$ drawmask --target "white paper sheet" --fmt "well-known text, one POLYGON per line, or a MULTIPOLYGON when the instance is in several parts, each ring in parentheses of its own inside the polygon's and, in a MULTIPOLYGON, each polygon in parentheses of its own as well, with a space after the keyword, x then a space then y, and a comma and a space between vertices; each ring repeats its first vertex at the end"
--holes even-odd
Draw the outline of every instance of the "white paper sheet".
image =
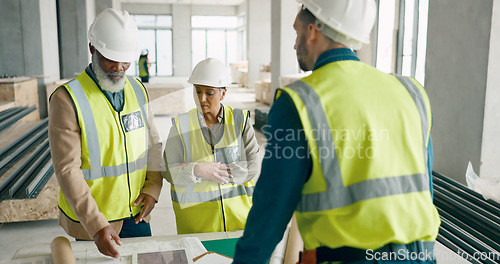
POLYGON ((215 253, 210 253, 205 255, 193 263, 196 264, 230 264, 232 263, 232 259, 228 257, 215 253))
MULTIPOLYGON (((198 237, 187 237, 176 240, 159 242, 154 240, 154 238, 148 241, 133 243, 126 243, 122 246, 116 246, 121 255, 117 260, 103 255, 99 252, 95 246, 82 252, 74 252, 74 256, 77 264, 112 264, 116 263, 129 264, 137 264, 137 254, 144 253, 167 251, 185 249, 188 260, 188 263, 192 263, 193 258, 207 252, 207 251, 198 237)), ((43 256, 39 257, 12 260, 9 264, 52 264, 52 260, 50 256, 43 256)))

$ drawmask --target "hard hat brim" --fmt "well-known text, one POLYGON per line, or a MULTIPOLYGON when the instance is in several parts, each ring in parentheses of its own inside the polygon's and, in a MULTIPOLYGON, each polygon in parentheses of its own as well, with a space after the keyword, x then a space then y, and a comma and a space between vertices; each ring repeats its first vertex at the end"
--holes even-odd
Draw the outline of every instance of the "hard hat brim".
POLYGON ((107 49, 94 46, 104 57, 110 60, 118 62, 130 62, 135 61, 136 57, 137 57, 137 51, 122 52, 118 52, 107 49))
POLYGON ((219 83, 215 84, 213 81, 207 80, 196 80, 190 79, 189 78, 188 83, 195 85, 200 85, 207 86, 215 88, 228 88, 226 87, 230 84, 224 83, 219 83))

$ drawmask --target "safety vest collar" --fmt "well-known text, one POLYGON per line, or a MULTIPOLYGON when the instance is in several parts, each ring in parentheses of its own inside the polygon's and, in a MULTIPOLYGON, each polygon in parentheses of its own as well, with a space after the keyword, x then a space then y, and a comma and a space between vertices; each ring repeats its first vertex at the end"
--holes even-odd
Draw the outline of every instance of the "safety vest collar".
POLYGON ((336 48, 338 49, 333 49, 326 51, 321 54, 320 55, 316 61, 313 67, 313 71, 327 64, 338 61, 348 60, 359 61, 359 59, 356 54, 356 53, 351 50, 352 49, 344 48, 336 48))
MULTIPOLYGON (((198 116, 197 109, 193 109, 186 113, 182 114, 178 116, 178 128, 184 144, 185 161, 192 161, 191 131, 201 131, 201 127, 198 121, 194 122, 190 123, 190 119, 195 118, 198 120, 198 116), (190 127, 195 123, 196 127, 190 127)), ((227 106, 223 105, 222 106, 224 113, 224 120, 223 118, 224 126, 223 130, 224 136, 227 132, 227 123, 230 121, 226 119, 230 116, 233 116, 234 120, 234 124, 235 134, 240 142, 241 140, 242 129, 245 117, 244 118, 243 110, 239 109, 231 109, 227 106), (229 116, 228 111, 231 111, 232 110, 233 114, 229 116)))
MULTIPOLYGON (((327 190, 323 192, 304 194, 298 204, 296 210, 300 212, 311 212, 328 210, 340 208, 365 200, 393 195, 424 191, 429 189, 428 180, 428 172, 409 175, 401 175, 393 177, 380 178, 368 180, 345 186, 343 182, 338 158, 335 151, 329 151, 325 154, 317 155, 323 175, 330 175, 325 180, 327 190)), ((324 110, 320 107, 321 103, 317 93, 306 83, 302 81, 296 81, 287 87, 297 94, 306 110, 310 122, 313 138, 322 139, 316 141, 315 149, 309 150, 317 153, 319 149, 335 150, 335 145, 332 137, 319 137, 328 133, 332 133, 324 110)), ((423 141, 423 152, 425 156, 425 160, 427 165, 427 148, 426 144, 428 136, 429 126, 429 119, 425 105, 424 97, 420 91, 408 77, 396 76, 402 83, 411 95, 418 109, 421 118, 423 141)))

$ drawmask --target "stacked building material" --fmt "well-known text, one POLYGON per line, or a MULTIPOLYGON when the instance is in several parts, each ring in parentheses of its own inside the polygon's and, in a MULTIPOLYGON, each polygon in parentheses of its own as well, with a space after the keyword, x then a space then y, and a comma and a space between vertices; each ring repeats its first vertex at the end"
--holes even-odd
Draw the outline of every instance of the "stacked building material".
POLYGON ((434 202, 439 212, 442 221, 437 241, 449 248, 468 261, 472 263, 500 263, 500 204, 490 200, 486 200, 478 193, 455 181, 439 173, 433 172, 434 202))
POLYGON ((27 199, 36 198, 43 187, 53 174, 53 170, 48 141, 48 119, 45 119, 28 131, 21 135, 9 144, 0 150, 0 177, 4 178, 0 185, 0 201, 12 199, 27 199))

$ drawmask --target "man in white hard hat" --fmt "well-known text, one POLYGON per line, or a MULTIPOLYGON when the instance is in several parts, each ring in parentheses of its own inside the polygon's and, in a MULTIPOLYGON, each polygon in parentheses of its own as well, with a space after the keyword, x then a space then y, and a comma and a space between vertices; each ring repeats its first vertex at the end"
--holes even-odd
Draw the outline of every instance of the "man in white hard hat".
POLYGON ((150 78, 149 70, 150 64, 148 56, 148 51, 147 49, 143 49, 139 58, 138 64, 139 66, 139 77, 140 77, 142 82, 149 82, 149 76, 150 78))
POLYGON ((127 12, 111 9, 107 9, 98 15, 89 30, 89 49, 92 56, 92 63, 79 75, 69 82, 61 86, 51 95, 49 114, 49 138, 55 173, 60 186, 59 205, 60 210, 59 223, 68 234, 78 240, 93 240, 102 254, 116 258, 120 255, 114 243, 121 245, 120 238, 152 235, 148 221, 150 213, 158 199, 162 185, 161 170, 161 145, 158 140, 159 136, 153 124, 153 114, 149 107, 146 89, 140 81, 125 74, 131 63, 137 55, 137 26, 127 12))
POLYGON ((225 65, 220 60, 209 58, 197 64, 188 80, 193 86, 194 97, 197 107, 184 114, 172 118, 173 125, 170 131, 165 150, 165 162, 168 166, 163 175, 172 185, 172 200, 177 226, 178 234, 234 231, 243 229, 252 203, 252 196, 254 185, 252 180, 260 171, 259 149, 255 134, 249 118, 250 114, 248 110, 236 109, 221 103, 227 92, 227 88, 230 84, 225 65))
POLYGON ((344 262, 377 263, 387 261, 420 262, 433 262, 433 243, 437 236, 440 223, 438 213, 432 202, 430 128, 432 123, 429 101, 423 87, 413 79, 384 73, 359 61, 352 49, 359 49, 363 43, 368 43, 376 15, 375 0, 298 0, 303 5, 293 26, 297 34, 295 48, 300 67, 305 71, 313 70, 311 75, 278 90, 268 117, 267 147, 261 174, 254 193, 253 206, 249 214, 243 237, 238 241, 233 263, 266 263, 294 213, 304 245, 299 264, 344 262), (284 156, 290 149, 294 150, 292 155, 284 156))

